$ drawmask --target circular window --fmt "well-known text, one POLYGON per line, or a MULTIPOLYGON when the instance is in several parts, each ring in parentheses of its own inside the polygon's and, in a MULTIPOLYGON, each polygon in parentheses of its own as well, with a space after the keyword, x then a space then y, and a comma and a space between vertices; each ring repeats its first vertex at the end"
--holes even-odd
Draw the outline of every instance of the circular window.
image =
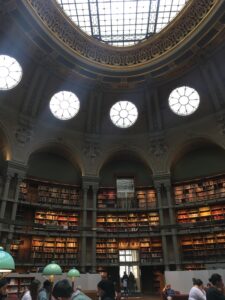
POLYGON ((80 107, 80 103, 78 97, 73 93, 69 91, 61 91, 55 94, 54 94, 50 101, 50 102, 49 106, 52 113, 55 117, 61 120, 68 120, 74 117, 78 112, 80 107))
POLYGON ((18 62, 17 61, 17 60, 12 57, 5 55, 0 55, 0 90, 8 90, 14 88, 20 81, 22 77, 22 68, 18 62))
POLYGON ((169 105, 171 110, 176 114, 181 116, 185 116, 189 115, 193 113, 197 110, 198 107, 200 102, 200 98, 198 92, 194 89, 187 86, 183 86, 177 88, 172 91, 169 97, 169 105))
POLYGON ((138 115, 138 112, 136 106, 132 103, 128 101, 119 101, 112 106, 110 112, 110 117, 114 125, 121 128, 127 128, 133 125, 137 119, 138 115))

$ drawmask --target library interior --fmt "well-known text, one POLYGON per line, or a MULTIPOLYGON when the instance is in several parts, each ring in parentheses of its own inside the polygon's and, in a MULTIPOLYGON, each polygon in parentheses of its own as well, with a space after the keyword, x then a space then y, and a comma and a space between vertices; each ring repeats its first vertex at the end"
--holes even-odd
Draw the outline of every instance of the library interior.
POLYGON ((8 295, 19 297, 35 277, 42 281, 48 277, 43 270, 50 264, 57 264, 63 273, 53 278, 67 278, 72 268, 78 271, 75 283, 81 285, 88 294, 94 293, 101 278, 107 275, 116 284, 120 285, 123 293, 122 279, 125 274, 134 276, 134 282, 129 291, 129 297, 150 295, 154 299, 160 299, 164 286, 169 283, 177 292, 177 299, 185 299, 192 286, 192 277, 199 276, 206 285, 211 274, 218 273, 225 277, 225 0, 179 0, 173 1, 139 0, 82 0, 0 0, 0 277, 4 276, 1 254, 10 255, 15 265, 5 278, 9 278, 8 295))

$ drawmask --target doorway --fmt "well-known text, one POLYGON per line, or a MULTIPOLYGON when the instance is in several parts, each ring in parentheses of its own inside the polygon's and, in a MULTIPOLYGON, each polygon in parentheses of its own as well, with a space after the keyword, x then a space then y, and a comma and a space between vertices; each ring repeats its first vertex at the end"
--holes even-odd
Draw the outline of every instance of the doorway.
POLYGON ((130 272, 132 272, 135 278, 135 284, 133 290, 133 292, 140 292, 141 289, 140 284, 140 279, 139 260, 139 252, 138 250, 134 250, 128 249, 130 250, 119 250, 119 270, 120 280, 123 276, 125 271, 128 276, 129 276, 130 272))

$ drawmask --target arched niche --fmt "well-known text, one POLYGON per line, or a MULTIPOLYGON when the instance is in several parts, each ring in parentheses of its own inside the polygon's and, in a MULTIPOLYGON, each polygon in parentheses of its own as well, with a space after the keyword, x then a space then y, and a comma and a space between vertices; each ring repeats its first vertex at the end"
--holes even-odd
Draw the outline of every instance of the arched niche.
POLYGON ((70 184, 81 185, 81 171, 77 164, 71 162, 64 156, 56 152, 48 150, 45 151, 41 150, 31 154, 28 162, 28 166, 27 177, 33 177, 46 180, 53 181, 70 184))
POLYGON ((132 152, 117 152, 110 157, 103 165, 99 173, 99 183, 101 187, 115 187, 116 183, 116 178, 121 177, 134 178, 135 186, 153 186, 152 171, 147 165, 136 153, 132 152))
POLYGON ((171 169, 171 176, 173 182, 187 180, 197 178, 205 177, 225 173, 225 150, 217 145, 204 141, 206 142, 201 142, 189 145, 182 153, 173 165, 171 169))

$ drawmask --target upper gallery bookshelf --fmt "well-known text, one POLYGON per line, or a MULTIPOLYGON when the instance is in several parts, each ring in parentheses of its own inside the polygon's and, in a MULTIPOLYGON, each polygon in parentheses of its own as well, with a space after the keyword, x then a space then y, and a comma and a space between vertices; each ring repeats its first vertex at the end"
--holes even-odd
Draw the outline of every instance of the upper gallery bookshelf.
POLYGON ((155 208, 156 206, 156 193, 154 189, 154 188, 147 187, 149 188, 144 187, 142 188, 137 187, 135 191, 134 196, 125 198, 121 198, 117 197, 117 195, 116 188, 100 188, 99 191, 97 198, 98 208, 102 209, 107 208, 123 208, 127 209, 132 208, 138 208, 142 209, 151 208, 155 208))
POLYGON ((219 204, 221 205, 216 204, 218 205, 213 205, 209 206, 209 205, 205 206, 201 206, 193 208, 178 209, 177 214, 177 219, 178 223, 192 223, 201 222, 201 224, 207 223, 205 224, 210 225, 212 225, 224 223, 225 219, 225 204, 219 204))
POLYGON ((225 239, 225 233, 223 232, 217 233, 213 232, 215 233, 210 233, 198 235, 190 235, 182 236, 180 239, 181 246, 184 260, 193 261, 203 260, 207 262, 219 259, 223 259, 224 257, 225 239))
POLYGON ((136 256, 140 264, 146 265, 154 263, 162 262, 162 243, 160 237, 147 237, 142 239, 138 238, 98 238, 96 245, 97 265, 110 265, 119 263, 119 254, 120 250, 136 250, 139 255, 136 256))
POLYGON ((158 212, 150 212, 146 213, 141 212, 137 213, 127 213, 99 214, 97 218, 97 224, 98 228, 102 228, 103 231, 108 232, 113 232, 117 233, 122 232, 128 232, 132 233, 143 232, 148 232, 154 230, 159 224, 159 216, 158 212))
POLYGON ((54 211, 36 211, 35 214, 35 224, 40 224, 46 226, 46 228, 51 227, 56 228, 58 227, 67 230, 67 229, 74 230, 78 230, 78 213, 73 213, 54 211))
POLYGON ((30 179, 26 179, 21 183, 20 188, 20 193, 19 198, 22 200, 32 202, 47 203, 45 204, 68 205, 74 206, 76 207, 80 205, 80 187, 65 184, 55 183, 30 179))
POLYGON ((198 179, 183 183, 178 183, 174 185, 174 194, 175 204, 190 203, 198 201, 204 201, 225 198, 225 175, 222 175, 210 178, 198 179))

